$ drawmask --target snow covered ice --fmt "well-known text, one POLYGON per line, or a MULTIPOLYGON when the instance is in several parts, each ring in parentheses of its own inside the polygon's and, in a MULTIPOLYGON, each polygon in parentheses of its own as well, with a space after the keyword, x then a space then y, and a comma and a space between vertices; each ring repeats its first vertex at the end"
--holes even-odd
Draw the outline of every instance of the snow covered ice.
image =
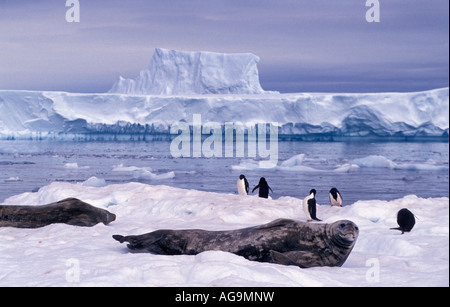
POLYGON ((117 220, 107 226, 100 224, 90 228, 75 227, 63 224, 55 224, 39 229, 0 228, 0 246, 2 253, 0 260, 0 286, 242 286, 448 286, 449 262, 449 198, 422 199, 412 195, 390 201, 360 201, 342 208, 322 204, 318 205, 318 214, 328 223, 343 219, 350 219, 358 225, 360 234, 354 249, 342 267, 301 269, 297 267, 254 262, 232 254, 216 251, 205 252, 195 256, 163 256, 146 253, 131 253, 128 249, 111 238, 113 234, 141 234, 159 229, 175 229, 200 228, 210 230, 229 230, 266 223, 278 218, 289 218, 305 220, 300 199, 289 197, 271 200, 255 197, 181 189, 164 186, 154 186, 137 183, 91 187, 81 184, 53 183, 42 188, 36 193, 25 193, 7 199, 3 205, 41 205, 76 195, 80 199, 98 207, 104 208, 117 215, 117 220), (396 226, 396 212, 403 207, 408 207, 417 217, 417 224, 411 233, 403 234, 388 228, 396 226))

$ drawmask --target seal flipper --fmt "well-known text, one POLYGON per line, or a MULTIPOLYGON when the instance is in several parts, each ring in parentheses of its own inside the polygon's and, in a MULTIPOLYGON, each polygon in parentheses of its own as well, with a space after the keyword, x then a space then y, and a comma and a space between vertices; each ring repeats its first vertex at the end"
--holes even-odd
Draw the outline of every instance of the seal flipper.
POLYGON ((317 257, 310 252, 306 251, 293 251, 282 253, 272 250, 270 252, 273 264, 274 263, 285 265, 293 265, 298 266, 301 268, 308 268, 316 266, 321 266, 317 261, 317 257))
POLYGON ((132 236, 134 235, 129 236, 115 235, 112 236, 113 238, 121 243, 128 242, 127 247, 132 250, 138 250, 136 251, 147 249, 152 252, 151 247, 161 239, 161 237, 154 237, 150 236, 147 234, 148 235, 132 236))
POLYGON ((113 235, 112 237, 116 240, 120 242, 121 243, 123 243, 125 240, 124 241, 125 237, 121 235, 113 235))
POLYGON ((292 261, 289 257, 282 253, 272 250, 271 249, 270 254, 273 263, 275 263, 285 265, 297 265, 296 263, 292 261))
POLYGON ((179 254, 183 254, 179 249, 178 245, 175 244, 174 247, 166 245, 168 244, 164 241, 170 233, 172 231, 164 230, 159 230, 153 232, 141 235, 132 235, 128 236, 114 235, 112 237, 121 243, 128 242, 127 246, 130 250, 137 251, 141 251, 146 250, 154 254, 166 255, 179 254), (172 252, 175 248, 176 253, 172 252))
POLYGON ((290 219, 287 219, 281 218, 279 219, 278 219, 266 224, 254 227, 254 229, 261 230, 273 228, 278 227, 282 227, 295 223, 295 221, 290 219))

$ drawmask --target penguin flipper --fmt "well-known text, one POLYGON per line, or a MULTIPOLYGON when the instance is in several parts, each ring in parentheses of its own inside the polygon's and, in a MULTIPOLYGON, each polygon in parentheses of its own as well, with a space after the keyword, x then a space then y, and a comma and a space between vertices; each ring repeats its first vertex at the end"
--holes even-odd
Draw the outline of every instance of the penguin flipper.
POLYGON ((316 217, 316 200, 313 198, 308 200, 308 210, 312 219, 316 221, 322 221, 316 217))

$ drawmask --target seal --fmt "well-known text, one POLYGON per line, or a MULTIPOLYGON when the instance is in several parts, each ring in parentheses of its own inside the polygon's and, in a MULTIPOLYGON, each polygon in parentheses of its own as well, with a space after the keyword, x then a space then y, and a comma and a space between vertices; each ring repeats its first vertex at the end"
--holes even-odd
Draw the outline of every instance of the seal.
POLYGON ((410 232, 413 228, 415 224, 415 217, 413 213, 409 210, 405 208, 402 209, 397 212, 397 222, 399 226, 398 228, 390 228, 393 230, 400 230, 404 235, 404 232, 410 232))
POLYGON ((68 198, 57 202, 40 206, 0 206, 0 227, 35 228, 43 227, 55 223, 63 223, 76 226, 80 226, 91 227, 101 222, 106 225, 117 219, 115 215, 103 209, 95 207, 76 198, 68 198))
POLYGON ((186 230, 159 230, 145 234, 125 236, 113 234, 113 238, 121 243, 128 242, 128 248, 133 251, 142 251, 160 255, 195 255, 205 251, 221 251, 233 253, 252 261, 267 262, 285 265, 294 265, 304 268, 327 266, 342 266, 351 252, 359 234, 358 227, 351 221, 343 220, 328 224, 314 224, 288 219, 279 219, 270 223, 242 229, 226 231, 210 231, 198 229, 186 230))

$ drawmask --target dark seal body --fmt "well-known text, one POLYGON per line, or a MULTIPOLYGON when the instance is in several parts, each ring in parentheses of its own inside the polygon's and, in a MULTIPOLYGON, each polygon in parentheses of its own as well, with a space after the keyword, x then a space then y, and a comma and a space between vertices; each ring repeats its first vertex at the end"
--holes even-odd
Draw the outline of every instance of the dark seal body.
POLYGON ((287 265, 294 265, 304 268, 323 266, 340 266, 345 262, 351 251, 358 236, 358 227, 351 221, 340 221, 330 224, 314 224, 286 219, 279 219, 270 223, 258 226, 228 231, 209 231, 196 229, 190 230, 158 230, 147 234, 132 236, 113 235, 113 238, 122 243, 128 242, 128 248, 135 251, 147 251, 154 254, 165 255, 195 255, 205 251, 219 250, 236 254, 253 261, 277 263, 287 265))
POLYGON ((106 225, 115 220, 116 216, 106 210, 95 207, 76 198, 69 198, 51 204, 40 206, 0 206, 0 227, 35 228, 41 227, 55 223, 63 223, 76 226, 93 226, 101 222, 106 225))

